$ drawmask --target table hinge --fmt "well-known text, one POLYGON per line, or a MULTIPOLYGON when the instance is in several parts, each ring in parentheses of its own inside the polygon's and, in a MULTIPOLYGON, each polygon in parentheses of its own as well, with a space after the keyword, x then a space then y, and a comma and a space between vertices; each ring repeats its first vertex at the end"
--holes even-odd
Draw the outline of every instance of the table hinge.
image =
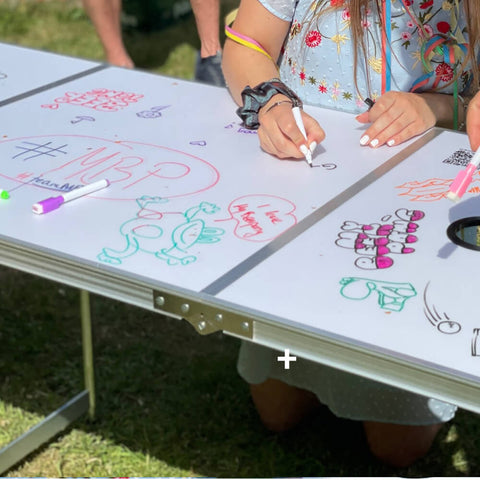
POLYGON ((212 306, 196 301, 188 300, 179 296, 159 291, 153 290, 153 305, 156 310, 160 310, 166 313, 181 317, 187 321, 195 328, 197 332, 203 335, 209 334, 218 331, 222 331, 246 338, 253 338, 253 323, 252 319, 224 309, 212 306))

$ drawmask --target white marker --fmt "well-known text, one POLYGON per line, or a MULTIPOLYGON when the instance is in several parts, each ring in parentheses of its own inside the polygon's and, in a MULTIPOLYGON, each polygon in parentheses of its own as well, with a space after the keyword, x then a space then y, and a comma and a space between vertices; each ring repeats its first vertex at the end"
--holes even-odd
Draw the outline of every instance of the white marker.
POLYGON ((40 214, 47 213, 60 207, 64 203, 89 194, 104 188, 108 186, 111 183, 106 179, 105 179, 83 186, 62 194, 63 195, 48 198, 37 203, 32 206, 33 213, 40 214))
MULTIPOLYGON (((299 129, 306 140, 307 140, 307 136, 304 124, 302 119, 301 110, 298 106, 294 106, 292 110, 296 124, 299 129)), ((300 146, 300 150, 305 157, 307 162, 311 167, 313 166, 312 161, 312 154, 306 145, 300 146)))

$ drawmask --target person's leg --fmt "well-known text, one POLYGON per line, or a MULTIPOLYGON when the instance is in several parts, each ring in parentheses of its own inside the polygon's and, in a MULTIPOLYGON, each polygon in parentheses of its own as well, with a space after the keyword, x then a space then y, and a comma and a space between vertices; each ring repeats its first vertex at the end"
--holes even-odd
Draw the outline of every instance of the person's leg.
MULTIPOLYGON (((396 424, 367 421, 363 423, 368 445, 373 455, 383 462, 396 467, 406 467, 427 454, 435 438, 443 423, 421 426, 396 424)), ((321 404, 315 395, 309 391, 292 386, 275 379, 269 379, 259 384, 250 384, 250 389, 253 401, 262 422, 267 428, 275 432, 284 432, 295 426, 321 404)))
POLYGON ((363 422, 366 438, 371 451, 377 458, 385 463, 398 467, 406 467, 427 454, 437 434, 444 423, 421 426, 413 425, 405 425, 375 422, 363 422))
POLYGON ((310 392, 287 384, 279 380, 273 379, 268 379, 264 382, 259 384, 250 384, 250 389, 253 401, 262 421, 267 428, 276 432, 280 432, 288 430, 296 425, 320 404, 316 396, 310 392))
POLYGON ((220 24, 220 0, 190 0, 195 19, 201 47, 196 60, 194 79, 200 82, 224 87, 225 83, 221 66, 221 59, 220 24))
POLYGON ((221 64, 222 60, 222 55, 220 51, 215 55, 203 58, 202 58, 199 52, 197 55, 194 74, 194 80, 199 82, 221 87, 225 87, 225 81, 223 75, 221 64))

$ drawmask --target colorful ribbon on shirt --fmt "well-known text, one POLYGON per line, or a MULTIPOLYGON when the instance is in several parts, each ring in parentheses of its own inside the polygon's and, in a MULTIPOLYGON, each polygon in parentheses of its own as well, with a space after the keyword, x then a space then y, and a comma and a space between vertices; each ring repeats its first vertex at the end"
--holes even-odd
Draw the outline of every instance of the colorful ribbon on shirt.
MULTIPOLYGON (((452 8, 450 27, 452 32, 449 36, 438 34, 430 36, 411 11, 405 0, 399 0, 405 10, 418 29, 419 36, 426 40, 421 44, 420 56, 425 73, 413 82, 410 91, 415 92, 427 85, 434 79, 431 89, 436 89, 445 74, 437 70, 439 66, 435 68, 432 61, 436 55, 442 57, 442 61, 452 69, 453 77, 454 116, 453 120, 454 128, 458 128, 458 77, 456 69, 468 53, 469 45, 465 40, 457 21, 459 9, 459 2, 455 0, 455 8, 452 8)), ((384 27, 382 31, 382 80, 381 91, 382 95, 391 89, 391 0, 382 0, 382 23, 384 27)))
POLYGON ((385 28, 382 28, 382 74, 381 93, 382 95, 391 89, 391 0, 382 0, 382 24, 385 28))

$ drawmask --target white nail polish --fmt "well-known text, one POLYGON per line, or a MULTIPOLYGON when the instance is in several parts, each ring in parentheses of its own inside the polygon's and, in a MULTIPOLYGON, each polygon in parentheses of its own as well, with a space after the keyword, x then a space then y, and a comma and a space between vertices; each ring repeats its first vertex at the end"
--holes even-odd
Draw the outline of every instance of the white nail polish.
POLYGON ((379 142, 378 139, 375 139, 371 141, 370 144, 372 147, 376 147, 377 146, 379 142))
POLYGON ((306 155, 310 153, 310 152, 306 145, 304 145, 304 144, 300 146, 299 149, 304 156, 308 156, 306 155))
POLYGON ((360 142, 361 145, 366 145, 369 141, 370 140, 368 135, 363 135, 365 136, 361 137, 360 142))
POLYGON ((310 151, 313 155, 313 153, 315 150, 317 146, 317 142, 313 141, 310 145, 310 151))
POLYGON ((395 144, 395 140, 393 139, 391 139, 387 141, 387 145, 389 146, 393 146, 395 144))

